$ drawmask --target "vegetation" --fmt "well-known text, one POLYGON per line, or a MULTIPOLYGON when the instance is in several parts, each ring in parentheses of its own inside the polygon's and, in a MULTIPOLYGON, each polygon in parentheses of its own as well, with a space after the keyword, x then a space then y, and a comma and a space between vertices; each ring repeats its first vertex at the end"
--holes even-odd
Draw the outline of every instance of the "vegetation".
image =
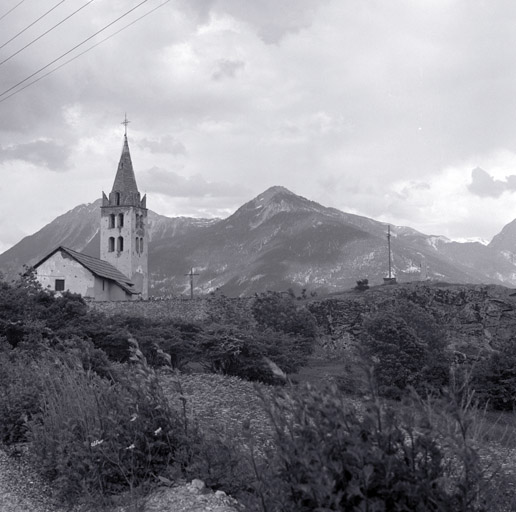
MULTIPOLYGON (((157 481, 167 483, 183 478, 201 478, 212 488, 232 493, 252 511, 273 512, 324 510, 345 511, 456 511, 510 510, 515 503, 491 498, 502 480, 495 465, 486 466, 485 435, 480 435, 479 402, 508 412, 514 409, 516 355, 509 345, 468 367, 458 368, 448 348, 443 326, 421 306, 409 301, 386 302, 361 321, 360 346, 364 368, 370 369, 367 393, 354 403, 336 385, 293 386, 286 377, 308 362, 320 330, 313 316, 295 296, 270 293, 256 296, 245 319, 229 303, 227 312, 200 323, 100 315, 91 311, 80 297, 65 293, 58 297, 41 289, 29 274, 12 285, 0 282, 0 441, 5 445, 28 442, 31 459, 64 499, 131 492, 157 481), (238 429, 206 424, 174 373, 194 369, 226 377, 233 387, 229 393, 233 399, 241 378, 259 383, 245 387, 247 395, 238 409, 228 408, 203 392, 211 410, 208 416, 213 423, 238 416, 238 429), (256 397, 260 393, 264 418, 245 417, 243 411, 256 397), (265 435, 257 435, 257 425, 264 426, 265 435), (166 379, 174 385, 163 390, 166 379)), ((346 392, 353 389, 353 377, 346 380, 346 392)), ((226 308, 222 299, 218 309, 226 308)))
POLYGON ((450 366, 450 354, 447 353, 444 332, 433 317, 418 305, 411 303, 391 305, 382 311, 369 316, 364 322, 364 350, 373 362, 375 379, 379 387, 380 394, 390 398, 400 399, 410 387, 422 394, 438 391, 447 386, 450 366))

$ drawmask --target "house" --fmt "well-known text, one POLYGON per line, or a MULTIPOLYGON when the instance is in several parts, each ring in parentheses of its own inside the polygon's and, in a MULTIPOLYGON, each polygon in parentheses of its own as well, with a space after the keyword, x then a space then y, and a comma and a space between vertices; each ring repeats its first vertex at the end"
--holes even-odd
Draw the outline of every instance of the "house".
POLYGON ((133 300, 137 298, 148 299, 148 241, 146 195, 142 198, 138 189, 128 144, 127 119, 122 123, 126 126, 122 151, 112 190, 108 195, 102 193, 100 232, 100 259, 60 246, 34 265, 35 276, 44 288, 59 292, 67 290, 95 300, 133 300))
POLYGON ((47 255, 34 266, 37 278, 43 288, 59 292, 67 290, 79 294, 84 297, 103 301, 130 300, 141 294, 134 287, 134 283, 111 264, 100 259, 60 246, 47 255))

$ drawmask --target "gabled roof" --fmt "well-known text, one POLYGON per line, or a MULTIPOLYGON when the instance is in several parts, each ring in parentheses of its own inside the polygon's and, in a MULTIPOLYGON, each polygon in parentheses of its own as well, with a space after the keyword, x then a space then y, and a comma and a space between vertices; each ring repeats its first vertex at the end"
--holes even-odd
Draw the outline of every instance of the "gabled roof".
POLYGON ((135 285, 130 279, 108 262, 73 250, 62 246, 59 246, 41 260, 34 265, 35 269, 52 256, 59 251, 63 252, 81 264, 96 276, 113 281, 125 291, 131 294, 136 294, 140 293, 131 288, 135 285))
POLYGON ((128 144, 127 135, 124 135, 124 143, 115 179, 112 190, 112 192, 117 192, 126 193, 130 192, 134 193, 138 193, 138 190, 128 144))

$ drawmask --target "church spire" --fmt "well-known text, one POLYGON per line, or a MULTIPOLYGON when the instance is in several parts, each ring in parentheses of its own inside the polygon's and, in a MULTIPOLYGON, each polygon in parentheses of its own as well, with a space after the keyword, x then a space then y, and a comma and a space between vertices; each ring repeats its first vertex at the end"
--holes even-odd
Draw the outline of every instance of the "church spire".
POLYGON ((103 206, 133 206, 146 208, 146 197, 141 198, 136 181, 129 148, 127 134, 127 126, 129 122, 126 115, 122 124, 125 125, 124 140, 122 151, 115 178, 111 192, 108 197, 103 194, 103 206))
POLYGON ((127 193, 138 193, 138 189, 135 176, 130 153, 128 143, 127 134, 125 134, 123 147, 115 179, 112 190, 112 192, 127 193))

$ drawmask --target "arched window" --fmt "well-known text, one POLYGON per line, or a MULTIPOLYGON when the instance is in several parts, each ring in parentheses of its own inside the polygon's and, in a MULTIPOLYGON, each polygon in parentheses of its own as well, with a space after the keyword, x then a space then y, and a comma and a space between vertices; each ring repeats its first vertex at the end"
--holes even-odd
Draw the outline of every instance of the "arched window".
POLYGON ((144 242, 143 238, 140 238, 139 243, 140 253, 143 253, 144 247, 144 242))
POLYGON ((117 240, 117 250, 118 252, 122 252, 124 249, 124 240, 122 236, 119 236, 117 240))
POLYGON ((115 248, 115 241, 114 237, 110 237, 108 240, 108 251, 110 252, 114 252, 115 248))
POLYGON ((139 253, 140 252, 139 247, 139 239, 140 238, 136 237, 135 242, 135 248, 137 253, 139 253))
POLYGON ((121 213, 119 214, 118 215, 118 227, 123 227, 124 225, 124 215, 125 214, 121 213))
POLYGON ((115 194, 115 203, 117 206, 120 205, 120 194, 121 193, 117 192, 115 194))
POLYGON ((114 228, 115 226, 115 214, 110 214, 109 217, 109 228, 114 228))

